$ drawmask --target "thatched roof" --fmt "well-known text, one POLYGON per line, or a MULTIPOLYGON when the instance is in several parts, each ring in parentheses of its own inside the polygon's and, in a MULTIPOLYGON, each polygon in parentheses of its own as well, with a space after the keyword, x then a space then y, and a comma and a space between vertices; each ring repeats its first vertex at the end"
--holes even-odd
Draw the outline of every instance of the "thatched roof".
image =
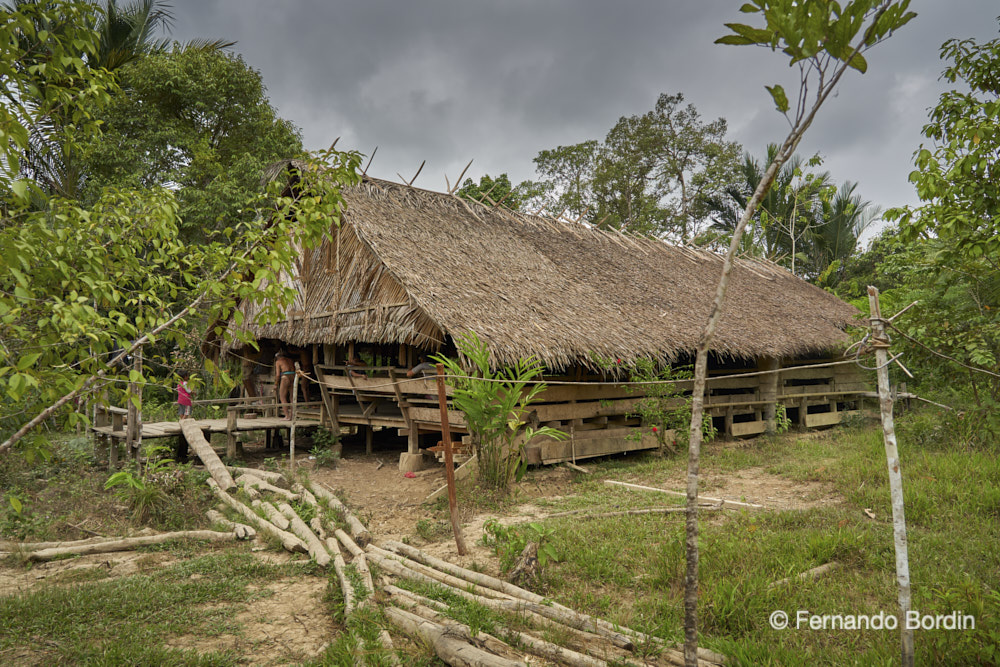
MULTIPOLYGON (((249 327, 258 338, 278 338, 291 344, 364 342, 375 343, 402 342, 435 350, 446 336, 473 330, 487 342, 498 364, 533 354, 553 369, 594 357, 671 359, 694 350, 707 319, 723 261, 717 254, 590 228, 584 225, 533 217, 470 202, 450 196, 366 177, 362 184, 344 191, 346 206, 337 242, 304 256, 297 275, 290 280, 300 292, 290 322, 249 327)), ((769 262, 740 260, 735 267, 713 350, 723 356, 753 358, 766 355, 793 357, 838 349, 846 340, 844 329, 858 311, 851 306, 769 262)))

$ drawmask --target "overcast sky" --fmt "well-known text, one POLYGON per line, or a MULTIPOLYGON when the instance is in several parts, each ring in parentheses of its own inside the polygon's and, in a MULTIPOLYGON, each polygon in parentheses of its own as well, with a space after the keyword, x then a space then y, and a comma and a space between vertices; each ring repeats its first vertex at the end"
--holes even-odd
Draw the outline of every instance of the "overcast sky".
MULTIPOLYGON (((791 95, 798 85, 785 57, 760 48, 713 45, 726 31, 723 24, 748 18, 738 12, 741 0, 363 0, 174 0, 175 25, 171 37, 184 41, 198 37, 236 40, 235 50, 262 75, 273 106, 302 130, 307 149, 325 148, 340 135, 339 148, 354 148, 368 154, 378 146, 369 174, 392 180, 412 177, 422 160, 428 161, 415 185, 440 191, 473 158, 467 177, 507 172, 515 183, 535 176, 532 160, 540 150, 603 137, 620 117, 651 111, 659 94, 682 92, 707 121, 722 116, 729 122, 730 136, 756 155, 787 134, 787 121, 775 110, 763 86, 781 82, 791 95)), ((948 38, 992 39, 998 35, 999 0, 912 0, 917 18, 868 54, 869 73, 849 72, 821 112, 798 151, 804 155, 819 152, 836 181, 858 181, 860 194, 884 208, 917 201, 907 179, 928 111, 941 91, 939 47, 948 38)))

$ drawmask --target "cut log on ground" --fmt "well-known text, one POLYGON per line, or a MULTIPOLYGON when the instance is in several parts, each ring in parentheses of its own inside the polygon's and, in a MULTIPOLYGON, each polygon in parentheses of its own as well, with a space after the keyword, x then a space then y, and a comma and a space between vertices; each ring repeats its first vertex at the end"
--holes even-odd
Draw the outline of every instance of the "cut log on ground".
POLYGON ((344 615, 348 618, 354 611, 356 606, 354 589, 346 574, 346 565, 340 550, 336 538, 328 537, 325 542, 327 547, 333 558, 334 569, 339 582, 345 606, 344 615))
POLYGON ((283 474, 278 472, 263 470, 255 468, 250 468, 235 466, 228 466, 228 468, 233 474, 238 475, 246 474, 275 483, 285 484, 285 478, 283 474))
POLYGON ((331 556, 326 547, 319 539, 309 526, 300 518, 292 507, 285 503, 281 503, 278 508, 281 512, 290 521, 292 532, 307 544, 310 557, 321 567, 327 567, 331 561, 331 556))
MULTIPOLYGON (((686 497, 686 493, 659 488, 640 485, 612 480, 605 480, 606 484, 639 490, 662 493, 679 497, 686 497)), ((767 509, 765 506, 757 504, 702 496, 699 493, 699 500, 720 504, 724 507, 739 509, 745 508, 752 509, 767 509)))
POLYGON ((185 419, 178 422, 185 438, 192 449, 201 460, 212 477, 223 491, 228 491, 236 487, 236 483, 214 450, 205 438, 194 419, 185 419))
POLYGON ((76 546, 117 540, 122 538, 113 537, 93 537, 80 540, 66 541, 30 542, 26 542, 0 541, 0 552, 23 552, 40 550, 44 549, 76 546))
POLYGON ((267 491, 283 497, 287 500, 294 501, 299 499, 299 495, 270 483, 265 480, 247 474, 243 474, 236 481, 248 488, 252 487, 262 491, 267 491))
POLYGON ((290 527, 290 522, 276 507, 269 502, 261 500, 254 500, 251 505, 256 509, 263 511, 269 521, 282 530, 287 531, 290 527))
POLYGON ((505 593, 476 585, 449 574, 424 565, 399 554, 384 550, 374 544, 370 544, 365 547, 367 552, 373 556, 396 560, 400 562, 409 569, 446 585, 456 588, 461 588, 480 596, 489 598, 510 600, 514 598, 505 593))
POLYGON ((499 599, 487 597, 468 592, 469 584, 459 588, 448 585, 437 579, 411 569, 396 559, 385 557, 374 551, 370 551, 369 555, 380 567, 396 575, 437 586, 445 586, 451 593, 493 609, 515 613, 532 612, 559 622, 569 627, 601 634, 618 647, 631 650, 636 646, 633 639, 613 629, 610 623, 597 623, 595 619, 571 610, 565 611, 554 606, 534 603, 519 599, 499 599))
POLYGON ((292 491, 299 495, 304 500, 311 505, 319 507, 319 503, 313 493, 300 484, 297 483, 292 485, 292 491))
POLYGON ((371 533, 331 491, 318 483, 311 486, 311 489, 315 495, 326 499, 330 507, 341 515, 349 526, 350 533, 357 543, 364 546, 372 541, 371 533))
POLYGON ((328 536, 320 517, 316 516, 309 520, 309 526, 322 542, 324 541, 328 536))
POLYGON ((227 505, 235 510, 261 531, 279 540, 284 548, 291 552, 308 553, 308 546, 293 534, 281 529, 258 515, 245 505, 221 489, 214 479, 208 479, 208 483, 217 497, 227 505))
POLYGON ((132 550, 138 547, 160 544, 170 541, 183 539, 219 542, 232 541, 236 539, 233 532, 222 532, 206 530, 196 530, 165 533, 158 535, 128 538, 67 547, 43 549, 28 554, 28 559, 35 562, 41 562, 64 556, 75 555, 83 555, 132 550))
POLYGON ((827 563, 803 572, 791 577, 786 578, 770 583, 767 587, 768 590, 795 582, 805 581, 818 578, 823 575, 841 567, 840 562, 832 561, 827 563))
MULTIPOLYGON (((410 596, 397 593, 391 596, 394 603, 429 621, 445 626, 450 631, 455 632, 471 643, 481 640, 485 641, 485 647, 491 651, 509 658, 518 658, 516 654, 509 655, 505 653, 510 647, 489 634, 479 632, 473 637, 468 628, 440 613, 448 609, 447 605, 442 604, 429 607, 410 596)), ((580 653, 546 641, 527 633, 507 629, 518 638, 521 648, 534 655, 571 667, 607 667, 608 663, 604 660, 580 653)))
POLYGON ((220 512, 211 509, 206 512, 207 517, 215 524, 220 525, 232 530, 237 539, 242 540, 253 540, 256 536, 256 530, 251 526, 245 524, 233 522, 223 516, 220 512))
POLYGON ((476 647, 469 643, 448 634, 444 627, 397 608, 387 608, 385 612, 386 618, 404 633, 412 637, 421 638, 433 647, 438 657, 453 667, 527 667, 525 662, 500 657, 476 647))

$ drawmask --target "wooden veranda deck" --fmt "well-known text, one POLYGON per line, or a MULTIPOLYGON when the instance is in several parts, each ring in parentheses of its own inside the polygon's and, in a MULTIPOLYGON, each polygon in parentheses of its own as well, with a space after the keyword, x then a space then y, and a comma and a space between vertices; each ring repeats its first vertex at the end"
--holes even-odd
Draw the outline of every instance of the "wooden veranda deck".
MULTIPOLYGON (((235 425, 229 426, 229 419, 194 419, 190 420, 203 432, 214 433, 242 432, 290 428, 293 422, 279 417, 259 417, 257 418, 236 418, 235 425)), ((146 439, 177 436, 182 434, 180 421, 165 421, 141 424, 141 438, 146 439)), ((94 433, 113 438, 126 439, 126 429, 116 430, 113 425, 106 426, 96 426, 92 428, 94 433)), ((320 418, 310 417, 297 417, 294 421, 296 428, 321 426, 320 418)))

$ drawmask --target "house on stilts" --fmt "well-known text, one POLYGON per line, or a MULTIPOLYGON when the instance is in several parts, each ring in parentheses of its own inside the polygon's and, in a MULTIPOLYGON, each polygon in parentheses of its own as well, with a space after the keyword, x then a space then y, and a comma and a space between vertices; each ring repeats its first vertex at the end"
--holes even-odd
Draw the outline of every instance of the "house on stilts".
MULTIPOLYGON (((658 446, 634 414, 637 389, 607 382, 619 379, 598 360, 628 363, 638 358, 690 365, 712 303, 723 260, 718 254, 526 214, 364 176, 361 184, 344 190, 342 223, 321 247, 301 254, 287 283, 298 292, 285 322, 255 325, 253 307, 245 304, 243 322, 261 347, 255 359, 266 368, 278 349, 290 349, 312 364, 321 387, 323 421, 332 428, 355 427, 367 431, 391 429, 408 440, 399 465, 409 470, 418 464, 422 436, 436 444, 441 425, 434 380, 402 381, 421 353, 455 355, 454 338, 472 330, 488 345, 492 362, 499 366, 533 355, 547 367, 546 379, 562 382, 549 387, 532 406, 532 420, 567 432, 568 440, 527 443, 526 456, 530 463, 553 463, 658 446), (366 368, 348 366, 351 359, 364 359, 366 368)), ((854 364, 814 367, 819 361, 837 361, 848 339, 845 329, 858 313, 853 307, 772 263, 742 258, 734 267, 727 301, 712 348, 706 409, 723 435, 737 437, 765 432, 780 404, 792 422, 808 428, 835 424, 857 407, 868 386, 854 364)), ((271 168, 269 178, 289 178, 293 188, 296 163, 286 161, 271 168)), ((466 430, 461 412, 449 412, 452 432, 466 430)), ((217 341, 222 353, 252 353, 217 341)))

